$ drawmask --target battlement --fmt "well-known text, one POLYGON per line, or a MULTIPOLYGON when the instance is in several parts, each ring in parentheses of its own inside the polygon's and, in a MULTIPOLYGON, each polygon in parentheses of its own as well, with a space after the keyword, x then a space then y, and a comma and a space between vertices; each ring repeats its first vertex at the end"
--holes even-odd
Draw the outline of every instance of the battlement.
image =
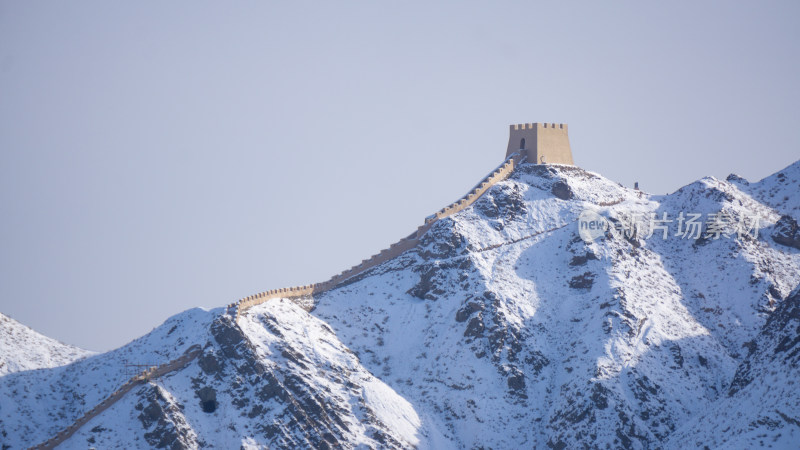
POLYGON ((514 168, 525 160, 525 156, 519 152, 514 152, 505 159, 503 163, 475 186, 472 190, 455 202, 425 218, 424 223, 408 236, 392 244, 387 248, 356 265, 334 276, 326 281, 308 285, 274 289, 245 297, 227 306, 229 314, 238 322, 242 313, 248 309, 272 299, 283 298, 292 299, 305 308, 309 310, 314 306, 313 295, 327 291, 336 287, 344 282, 357 276, 416 247, 425 233, 438 221, 463 210, 470 206, 490 188, 500 181, 504 180, 513 172, 514 168))
POLYGON ((525 123, 523 124, 514 124, 510 125, 510 129, 512 132, 517 130, 534 129, 542 129, 546 128, 555 129, 563 129, 565 132, 568 128, 568 124, 562 124, 550 123, 552 124, 544 123, 525 123))
POLYGON ((506 157, 516 152, 523 152, 527 157, 528 162, 539 164, 563 164, 574 165, 569 142, 567 124, 545 123, 510 124, 510 134, 506 157))
POLYGON ((509 144, 506 157, 501 165, 483 179, 461 198, 424 219, 423 223, 414 232, 392 244, 387 248, 356 265, 322 282, 308 285, 274 289, 246 297, 228 305, 228 311, 237 322, 243 312, 252 307, 272 299, 285 298, 295 301, 303 307, 309 310, 314 307, 314 295, 330 290, 379 265, 417 247, 422 237, 436 222, 459 212, 469 207, 494 185, 508 177, 518 165, 524 162, 539 163, 573 164, 569 145, 567 124, 544 123, 511 124, 509 144))

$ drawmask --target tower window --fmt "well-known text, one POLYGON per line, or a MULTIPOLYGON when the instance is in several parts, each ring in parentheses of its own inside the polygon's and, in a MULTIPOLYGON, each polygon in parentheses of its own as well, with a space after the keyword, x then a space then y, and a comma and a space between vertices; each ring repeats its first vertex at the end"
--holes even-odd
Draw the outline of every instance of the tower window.
POLYGON ((525 140, 523 137, 520 142, 520 149, 525 149, 525 140))

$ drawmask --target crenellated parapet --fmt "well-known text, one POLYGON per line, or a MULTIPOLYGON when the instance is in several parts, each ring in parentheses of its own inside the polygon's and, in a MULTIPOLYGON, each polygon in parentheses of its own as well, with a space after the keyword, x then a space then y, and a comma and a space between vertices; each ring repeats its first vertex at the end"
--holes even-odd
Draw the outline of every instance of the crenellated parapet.
MULTIPOLYGON (((469 207, 483 195, 492 186, 508 177, 515 167, 526 158, 523 154, 516 152, 511 155, 497 168, 480 182, 469 192, 458 200, 425 219, 424 223, 408 236, 395 243, 380 252, 323 282, 302 286, 274 289, 249 296, 241 299, 235 303, 228 305, 228 311, 237 321, 242 313, 248 309, 272 299, 280 298, 293 299, 305 299, 334 288, 342 283, 400 255, 416 247, 422 237, 436 222, 459 212, 469 207)), ((308 310, 313 306, 313 302, 307 302, 308 310)))
POLYGON ((544 123, 526 123, 522 124, 516 124, 510 125, 510 129, 512 132, 526 129, 530 130, 537 129, 543 129, 547 128, 554 129, 558 129, 566 131, 568 127, 568 124, 544 123))
MULTIPOLYGON (((273 289, 248 296, 227 305, 227 313, 237 321, 247 309, 272 299, 283 298, 294 300, 310 310, 313 306, 313 295, 328 291, 357 276, 418 246, 423 236, 439 221, 468 208, 495 184, 507 178, 521 162, 573 164, 568 140, 566 124, 527 123, 510 125, 511 132, 507 154, 504 162, 483 179, 464 196, 433 214, 425 218, 424 223, 409 235, 369 258, 323 282, 300 286, 273 289), (303 299, 312 299, 304 305, 303 299), (539 161, 542 155, 547 161, 539 161)), ((193 346, 181 357, 159 366, 153 366, 130 379, 116 391, 48 441, 33 448, 42 449, 52 449, 67 439, 84 424, 107 409, 137 385, 175 370, 186 365, 201 353, 200 346, 193 346)))
MULTIPOLYGON (((308 299, 314 295, 335 288, 344 282, 402 254, 407 251, 417 247, 422 237, 436 222, 468 208, 490 188, 510 175, 516 166, 523 162, 573 164, 568 138, 568 128, 566 124, 546 123, 526 123, 510 125, 510 138, 506 157, 503 163, 483 179, 464 196, 428 217, 424 221, 414 232, 387 248, 323 282, 303 286, 275 289, 246 297, 228 306, 228 311, 237 321, 242 313, 251 307, 276 298, 284 298, 297 300, 308 299)), ((313 308, 313 301, 305 303, 308 309, 313 308)))
POLYGON ((507 156, 515 152, 524 152, 528 158, 528 162, 538 164, 574 164, 569 141, 567 124, 547 123, 527 123, 511 125, 507 152, 507 156))

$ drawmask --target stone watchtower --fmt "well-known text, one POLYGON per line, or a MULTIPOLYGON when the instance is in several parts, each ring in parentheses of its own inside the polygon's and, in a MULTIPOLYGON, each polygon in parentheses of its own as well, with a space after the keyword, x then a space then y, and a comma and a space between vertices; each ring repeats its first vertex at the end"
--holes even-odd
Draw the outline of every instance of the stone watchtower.
POLYGON ((568 135, 568 129, 566 124, 529 123, 510 125, 510 137, 506 157, 521 150, 525 150, 527 157, 527 162, 539 164, 561 164, 574 165, 568 135))

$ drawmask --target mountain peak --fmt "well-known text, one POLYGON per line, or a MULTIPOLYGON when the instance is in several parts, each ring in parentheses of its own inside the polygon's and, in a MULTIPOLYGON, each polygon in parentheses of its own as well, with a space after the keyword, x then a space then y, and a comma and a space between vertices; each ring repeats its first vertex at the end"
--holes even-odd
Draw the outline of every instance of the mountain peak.
POLYGON ((147 335, 119 349, 53 369, 19 373, 0 378, 0 404, 16 406, 0 428, 17 445, 36 445, 36 429, 50 437, 90 413, 92 422, 73 430, 65 444, 110 447, 138 442, 144 447, 364 447, 377 448, 552 447, 677 448, 689 445, 752 447, 766 441, 788 448, 799 439, 800 396, 790 387, 797 376, 796 290, 800 280, 800 252, 775 236, 794 204, 789 192, 795 185, 790 171, 753 183, 707 177, 662 197, 630 189, 576 166, 531 164, 520 160, 501 166, 491 184, 478 184, 481 193, 430 220, 413 235, 413 245, 324 286, 273 290, 215 310, 194 309, 173 317, 147 335), (588 210, 605 227, 587 238, 579 228, 588 210), (133 360, 160 368, 132 377, 123 370, 133 360), (92 410, 113 398, 110 408, 94 416, 92 410), (759 222, 744 231, 740 225, 753 217, 759 222), (116 397, 121 385, 130 390, 116 397), (714 422, 714 430, 698 425, 714 422), (35 387, 24 395, 22 386, 35 387))
POLYGON ((5 315, 0 312, 0 377, 12 373, 31 370, 61 366, 90 355, 94 353, 55 340, 43 335, 5 315))

